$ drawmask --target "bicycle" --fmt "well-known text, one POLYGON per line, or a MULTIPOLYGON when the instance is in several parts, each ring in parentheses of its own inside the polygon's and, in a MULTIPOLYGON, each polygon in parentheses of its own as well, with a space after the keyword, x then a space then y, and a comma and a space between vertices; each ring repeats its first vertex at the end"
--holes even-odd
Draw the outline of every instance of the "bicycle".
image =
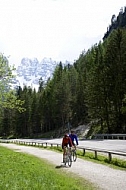
POLYGON ((71 149, 70 147, 64 147, 66 154, 64 156, 64 163, 65 167, 67 163, 70 168, 72 164, 72 160, 71 149))
POLYGON ((76 149, 75 147, 73 148, 72 149, 71 153, 72 161, 76 162, 75 161, 77 160, 77 156, 76 149))

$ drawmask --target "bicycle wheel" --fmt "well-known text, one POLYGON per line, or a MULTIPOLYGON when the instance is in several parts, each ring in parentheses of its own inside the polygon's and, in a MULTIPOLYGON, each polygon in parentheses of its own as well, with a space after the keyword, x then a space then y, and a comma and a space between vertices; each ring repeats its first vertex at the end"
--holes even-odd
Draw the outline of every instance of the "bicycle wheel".
POLYGON ((73 151, 72 153, 73 161, 75 162, 77 160, 77 156, 76 151, 73 151))
POLYGON ((72 164, 72 160, 71 155, 69 156, 68 157, 67 163, 68 161, 68 165, 70 168, 72 164))

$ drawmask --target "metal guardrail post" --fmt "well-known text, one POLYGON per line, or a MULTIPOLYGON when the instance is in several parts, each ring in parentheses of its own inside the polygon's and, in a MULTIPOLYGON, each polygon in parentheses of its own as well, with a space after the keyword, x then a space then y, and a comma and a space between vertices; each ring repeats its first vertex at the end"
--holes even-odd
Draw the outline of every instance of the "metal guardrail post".
POLYGON ((95 149, 95 159, 97 159, 97 151, 95 149))
POLYGON ((112 158, 112 154, 109 152, 108 154, 109 158, 109 162, 111 162, 112 158))
POLYGON ((83 150, 83 157, 85 154, 85 147, 83 150))

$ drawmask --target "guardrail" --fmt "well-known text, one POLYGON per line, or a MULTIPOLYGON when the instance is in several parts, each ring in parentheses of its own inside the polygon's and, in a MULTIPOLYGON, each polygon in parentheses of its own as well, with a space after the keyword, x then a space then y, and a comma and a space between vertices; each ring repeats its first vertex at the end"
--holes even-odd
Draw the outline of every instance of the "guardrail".
POLYGON ((94 137, 94 139, 119 139, 126 140, 126 134, 95 134, 94 137))
MULTIPOLYGON (((110 151, 102 149, 91 148, 87 147, 79 146, 76 148, 83 151, 82 155, 83 153, 83 157, 85 154, 87 149, 87 151, 89 151, 94 152, 95 156, 95 159, 99 158, 98 157, 98 152, 101 153, 107 154, 108 156, 109 163, 111 160, 112 162, 112 155, 114 155, 126 157, 126 152, 120 152, 110 151)), ((44 147, 48 147, 48 146, 52 147, 54 146, 58 148, 59 147, 61 147, 61 144, 56 143, 42 142, 23 141, 17 140, 4 140, 0 139, 0 143, 11 143, 23 145, 33 146, 44 147)))

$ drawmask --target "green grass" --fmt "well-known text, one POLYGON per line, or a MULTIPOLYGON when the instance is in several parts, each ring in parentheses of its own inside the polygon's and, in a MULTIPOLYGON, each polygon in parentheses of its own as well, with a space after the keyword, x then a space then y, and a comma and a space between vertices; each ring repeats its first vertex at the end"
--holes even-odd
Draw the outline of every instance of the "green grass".
POLYGON ((30 155, 17 152, 15 152, 12 150, 0 146, 0 190, 70 190, 92 190, 96 189, 91 183, 83 179, 78 177, 73 174, 69 173, 61 168, 57 169, 56 170, 55 166, 50 164, 44 160, 30 155))

